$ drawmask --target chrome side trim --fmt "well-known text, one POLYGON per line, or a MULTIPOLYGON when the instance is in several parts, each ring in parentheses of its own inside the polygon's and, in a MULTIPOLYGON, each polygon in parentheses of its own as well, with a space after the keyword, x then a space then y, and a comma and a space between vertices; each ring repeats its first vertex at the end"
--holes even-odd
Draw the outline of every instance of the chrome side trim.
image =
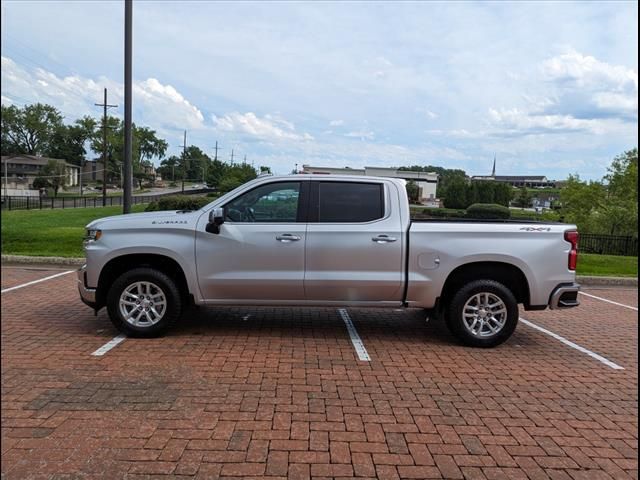
POLYGON ((576 283, 570 284, 564 284, 557 287, 552 293, 550 297, 549 304, 550 309, 558 309, 575 307, 581 304, 577 298, 577 294, 580 289, 580 285, 576 283), (564 293, 576 293, 576 297, 575 301, 568 302, 559 300, 564 293))

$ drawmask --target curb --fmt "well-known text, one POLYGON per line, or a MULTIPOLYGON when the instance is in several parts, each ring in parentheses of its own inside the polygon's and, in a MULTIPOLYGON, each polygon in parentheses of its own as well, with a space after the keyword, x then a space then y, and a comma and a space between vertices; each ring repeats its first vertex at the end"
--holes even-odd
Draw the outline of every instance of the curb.
POLYGON ((576 276, 576 282, 584 286, 621 286, 638 287, 638 277, 623 277, 589 276, 576 276))
POLYGON ((83 265, 85 262, 85 258, 49 257, 32 256, 10 255, 6 255, 2 254, 1 259, 2 263, 25 264, 52 265, 79 266, 83 265))

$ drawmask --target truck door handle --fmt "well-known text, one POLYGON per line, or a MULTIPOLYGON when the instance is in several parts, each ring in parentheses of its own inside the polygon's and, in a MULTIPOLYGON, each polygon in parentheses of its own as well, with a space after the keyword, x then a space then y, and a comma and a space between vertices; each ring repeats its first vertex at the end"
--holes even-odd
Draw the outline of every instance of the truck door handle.
POLYGON ((378 243, 389 243, 394 242, 398 239, 396 237, 392 237, 383 234, 372 238, 372 241, 378 243))
POLYGON ((296 235, 290 234, 281 234, 283 235, 278 235, 276 236, 276 240, 281 242, 286 243, 294 241, 298 241, 302 238, 301 237, 296 235))

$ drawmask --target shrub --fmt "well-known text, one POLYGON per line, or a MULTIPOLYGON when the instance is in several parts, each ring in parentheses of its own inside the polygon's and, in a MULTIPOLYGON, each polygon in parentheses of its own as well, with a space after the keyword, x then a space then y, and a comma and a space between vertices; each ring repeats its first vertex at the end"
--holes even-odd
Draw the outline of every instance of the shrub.
POLYGON ((215 192, 210 192, 206 194, 206 197, 212 198, 214 199, 219 197, 220 196, 219 193, 215 192))
POLYGON ((487 204, 477 203, 470 206, 466 209, 466 215, 468 218, 485 219, 508 219, 512 216, 510 210, 504 206, 496 204, 487 204))
POLYGON ((168 196, 160 198, 158 201, 151 202, 145 209, 145 211, 183 210, 197 210, 211 202, 210 198, 200 196, 178 195, 173 196, 168 196))

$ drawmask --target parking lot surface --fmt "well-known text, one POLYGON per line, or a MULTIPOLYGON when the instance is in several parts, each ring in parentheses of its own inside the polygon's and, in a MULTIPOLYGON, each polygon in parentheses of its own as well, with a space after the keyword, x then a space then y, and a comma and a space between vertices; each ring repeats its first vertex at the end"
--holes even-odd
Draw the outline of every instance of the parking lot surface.
POLYGON ((512 338, 500 347, 488 350, 460 347, 437 320, 428 321, 420 310, 235 308, 193 309, 164 339, 119 339, 101 355, 91 355, 119 335, 102 310, 97 317, 79 301, 73 273, 7 291, 14 287, 66 271, 6 267, 2 273, 2 477, 8 479, 39 478, 343 478, 614 479, 637 478, 638 438, 638 329, 636 289, 586 289, 581 306, 567 311, 520 312, 523 320, 512 338), (345 313, 370 360, 361 360, 346 324, 345 313))

